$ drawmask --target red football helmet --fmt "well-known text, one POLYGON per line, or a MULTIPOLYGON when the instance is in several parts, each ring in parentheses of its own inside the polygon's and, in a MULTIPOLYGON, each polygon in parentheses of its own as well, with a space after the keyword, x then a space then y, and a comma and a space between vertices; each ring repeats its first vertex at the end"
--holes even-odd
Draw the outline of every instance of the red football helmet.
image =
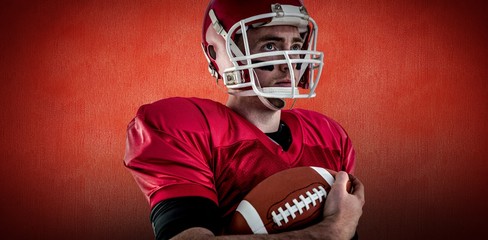
POLYGON ((239 96, 260 96, 260 98, 309 98, 315 96, 315 90, 320 77, 323 65, 323 53, 316 50, 318 28, 316 22, 311 18, 300 0, 212 0, 208 5, 205 15, 202 33, 202 46, 209 63, 209 70, 215 78, 222 78, 230 93, 239 96), (289 25, 296 26, 304 42, 302 49, 298 50, 281 50, 251 54, 247 36, 247 29, 265 26, 275 26, 277 25, 289 25), (291 87, 261 87, 254 69, 272 69, 276 65, 287 64, 291 78, 291 87), (209 27, 213 27, 217 33, 225 39, 226 49, 227 54, 233 66, 222 70, 222 77, 219 73, 219 68, 209 51, 209 44, 206 38, 206 34, 209 27), (244 43, 244 47, 239 48, 235 41, 237 36, 244 43), (271 57, 269 61, 256 60, 271 57))

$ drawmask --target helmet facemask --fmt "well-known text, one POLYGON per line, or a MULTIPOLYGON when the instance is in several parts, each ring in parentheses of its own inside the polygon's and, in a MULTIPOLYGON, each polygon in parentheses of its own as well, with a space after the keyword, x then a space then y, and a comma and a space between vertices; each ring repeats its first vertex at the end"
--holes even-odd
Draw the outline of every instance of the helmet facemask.
MULTIPOLYGON (((219 23, 218 18, 211 9, 209 13, 214 29, 225 39, 227 55, 234 66, 223 70, 223 80, 228 89, 229 93, 238 96, 259 96, 261 100, 268 98, 285 99, 310 98, 315 96, 315 90, 319 81, 323 65, 323 53, 316 51, 317 27, 316 23, 308 14, 303 6, 271 4, 271 12, 250 17, 237 22, 226 32, 219 23), (298 50, 281 50, 255 53, 251 53, 248 37, 248 30, 255 28, 273 26, 277 26, 281 25, 296 26, 304 42, 302 49, 298 50), (278 87, 261 87, 256 71, 273 71, 274 68, 284 65, 288 69, 291 83, 291 87, 276 86, 278 87)), ((278 109, 282 107, 273 107, 278 109)))

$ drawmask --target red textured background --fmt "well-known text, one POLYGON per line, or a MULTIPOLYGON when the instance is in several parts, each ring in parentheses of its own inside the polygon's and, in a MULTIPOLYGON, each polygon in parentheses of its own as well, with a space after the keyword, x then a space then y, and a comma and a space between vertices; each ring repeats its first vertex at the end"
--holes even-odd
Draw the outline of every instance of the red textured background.
MULTIPOLYGON (((179 1, 89 1, 4 1, 0 2, 0 153, 1 167, 0 234, 3 239, 152 239, 149 217, 149 209, 142 195, 122 163, 125 145, 125 128, 139 105, 170 96, 187 96, 210 97, 223 102, 226 97, 223 86, 216 86, 208 75, 199 45, 200 23, 206 1, 193 0, 179 1)), ((486 219, 488 208, 486 204, 488 139, 488 5, 483 1, 435 1, 413 0, 341 1, 307 0, 308 8, 319 24, 319 48, 326 53, 327 63, 317 98, 298 102, 298 106, 323 112, 342 123, 353 139, 358 153, 357 174, 366 185, 367 202, 359 228, 361 239, 468 239, 486 235, 486 219)))

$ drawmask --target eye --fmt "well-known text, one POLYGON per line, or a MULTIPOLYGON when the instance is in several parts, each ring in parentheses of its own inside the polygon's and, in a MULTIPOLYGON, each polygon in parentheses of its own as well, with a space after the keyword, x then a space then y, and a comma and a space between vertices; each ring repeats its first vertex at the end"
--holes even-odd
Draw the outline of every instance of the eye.
POLYGON ((302 44, 295 44, 289 49, 294 50, 301 50, 302 48, 302 44))
POLYGON ((266 43, 265 45, 264 43, 263 49, 267 51, 272 51, 277 50, 277 49, 274 43, 266 43))

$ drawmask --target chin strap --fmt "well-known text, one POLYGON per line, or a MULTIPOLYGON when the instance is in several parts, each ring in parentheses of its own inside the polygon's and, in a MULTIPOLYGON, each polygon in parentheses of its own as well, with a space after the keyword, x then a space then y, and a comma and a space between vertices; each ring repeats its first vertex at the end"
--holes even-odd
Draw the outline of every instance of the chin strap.
MULTIPOLYGON (((267 94, 290 94, 290 88, 278 87, 267 87, 259 89, 264 93, 267 94)), ((248 89, 250 90, 234 91, 229 91, 230 94, 237 96, 260 96, 253 91, 255 90, 248 89)), ((271 97, 272 98, 291 98, 289 97, 284 97, 277 95, 279 96, 271 97)), ((295 91, 297 92, 299 91, 298 88, 295 87, 295 91)))
POLYGON ((285 100, 279 99, 275 99, 282 102, 282 106, 280 107, 278 107, 271 103, 268 98, 262 97, 263 96, 258 96, 258 97, 263 104, 264 105, 270 109, 274 111, 277 111, 282 109, 286 105, 284 101, 285 100))
POLYGON ((244 90, 242 91, 230 91, 227 93, 237 96, 247 97, 250 96, 257 96, 259 99, 263 104, 264 105, 270 109, 275 111, 280 110, 285 106, 285 105, 284 101, 278 98, 273 98, 282 101, 283 101, 282 107, 278 107, 271 103, 268 98, 261 96, 257 95, 253 90, 244 90))
MULTIPOLYGON (((212 22, 212 26, 218 34, 222 36, 224 40, 228 41, 227 40, 227 37, 228 33, 226 32, 224 28, 220 23, 214 11, 211 9, 209 12, 209 16, 212 22)), ((229 45, 232 52, 238 57, 245 56, 237 46, 233 40, 229 38, 229 45)))

